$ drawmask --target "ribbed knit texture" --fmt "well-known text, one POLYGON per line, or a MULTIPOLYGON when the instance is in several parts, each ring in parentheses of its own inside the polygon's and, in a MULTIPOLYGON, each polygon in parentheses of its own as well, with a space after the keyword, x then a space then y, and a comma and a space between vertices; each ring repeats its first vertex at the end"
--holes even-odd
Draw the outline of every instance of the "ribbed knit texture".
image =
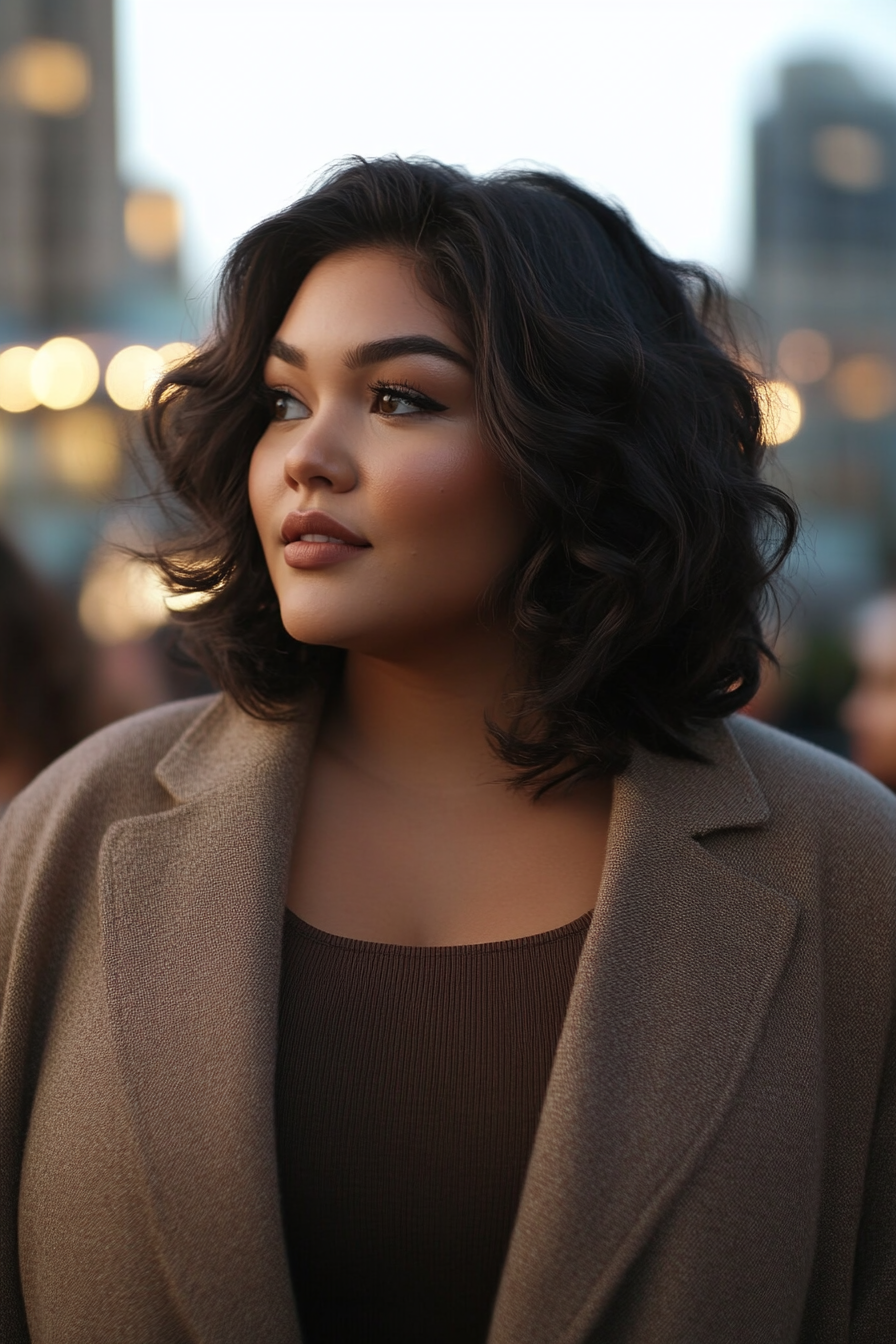
POLYGON ((277 1084, 278 1145, 287 1240, 304 1344, 482 1344, 485 1338, 547 1083, 590 914, 556 930, 522 939, 468 946, 412 947, 362 942, 320 932, 286 912, 277 1084))

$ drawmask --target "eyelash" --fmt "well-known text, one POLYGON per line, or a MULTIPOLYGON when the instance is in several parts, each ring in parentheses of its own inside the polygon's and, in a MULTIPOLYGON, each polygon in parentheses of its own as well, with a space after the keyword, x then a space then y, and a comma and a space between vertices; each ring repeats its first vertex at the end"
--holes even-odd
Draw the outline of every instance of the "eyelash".
POLYGON ((392 382, 378 381, 369 385, 369 391, 375 396, 390 395, 415 407, 421 411, 432 413, 444 412, 448 408, 429 397, 407 382, 392 382))

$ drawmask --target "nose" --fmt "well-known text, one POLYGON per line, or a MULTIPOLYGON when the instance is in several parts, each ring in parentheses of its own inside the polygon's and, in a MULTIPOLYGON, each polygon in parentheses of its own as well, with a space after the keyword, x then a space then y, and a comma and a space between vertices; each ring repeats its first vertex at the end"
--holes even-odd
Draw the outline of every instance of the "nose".
POLYGON ((354 488, 358 478, 353 455, 347 444, 346 427, 340 424, 338 416, 319 412, 310 421, 301 424, 301 430, 293 436, 284 458, 284 472, 287 484, 292 488, 313 490, 323 487, 336 493, 344 493, 354 488))

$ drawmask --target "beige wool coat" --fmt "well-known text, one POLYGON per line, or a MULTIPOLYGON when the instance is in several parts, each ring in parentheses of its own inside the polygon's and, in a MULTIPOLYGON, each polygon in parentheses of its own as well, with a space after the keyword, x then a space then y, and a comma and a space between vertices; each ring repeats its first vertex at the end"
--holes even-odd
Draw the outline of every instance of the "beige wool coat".
MULTIPOLYGON (((896 1074, 893 1032, 896 808, 890 795, 848 765, 742 718, 702 736, 706 764, 683 763, 641 752, 616 784, 607 864, 558 1048, 489 1334, 489 1344, 888 1344, 896 1338, 896 1074)), ((314 733, 315 710, 290 727, 253 722, 224 697, 171 705, 106 729, 47 770, 11 808, 0 830, 0 979, 5 985, 0 1036, 2 1175, 0 1198, 0 1340, 21 1344, 300 1344, 278 1205, 273 1096, 283 903, 293 822, 314 733)))

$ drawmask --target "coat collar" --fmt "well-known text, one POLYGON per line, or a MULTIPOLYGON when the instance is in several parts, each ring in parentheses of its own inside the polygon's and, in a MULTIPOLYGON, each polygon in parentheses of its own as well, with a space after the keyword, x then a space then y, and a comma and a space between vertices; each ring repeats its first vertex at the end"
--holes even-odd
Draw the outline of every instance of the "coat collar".
MULTIPOLYGON (((705 764, 673 761, 640 751, 615 786, 610 838, 600 895, 570 1000, 495 1309, 488 1344, 584 1344, 620 1279, 719 1126, 757 1041, 793 935, 797 913, 786 898, 714 859, 694 838, 726 828, 763 826, 768 805, 727 726, 704 735, 705 764)), ((224 698, 214 701, 159 763, 156 776, 174 800, 169 811, 116 823, 107 837, 102 864, 102 913, 105 963, 113 1031, 163 1258, 185 1315, 198 1338, 298 1344, 299 1338, 282 1236, 277 1178, 273 1102, 283 905, 293 829, 319 714, 316 698, 298 722, 278 726, 252 720, 224 698)))

